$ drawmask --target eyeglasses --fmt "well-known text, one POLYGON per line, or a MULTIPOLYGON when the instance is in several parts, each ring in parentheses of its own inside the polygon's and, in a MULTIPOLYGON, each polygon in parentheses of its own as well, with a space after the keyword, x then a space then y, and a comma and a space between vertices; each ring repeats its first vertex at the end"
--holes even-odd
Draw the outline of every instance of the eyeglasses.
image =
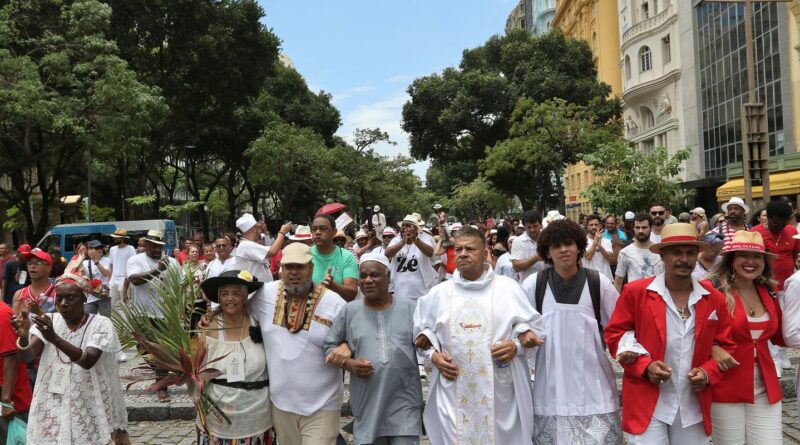
POLYGON ((28 266, 46 266, 49 264, 48 263, 42 260, 29 260, 27 263, 28 266))
POLYGON ((652 211, 650 212, 652 216, 661 216, 665 214, 667 212, 663 211, 652 211))
POLYGON ((392 239, 395 237, 392 235, 385 235, 381 238, 386 239, 392 239))
POLYGON ((227 245, 225 244, 217 244, 213 246, 217 249, 222 249, 227 248, 227 245))

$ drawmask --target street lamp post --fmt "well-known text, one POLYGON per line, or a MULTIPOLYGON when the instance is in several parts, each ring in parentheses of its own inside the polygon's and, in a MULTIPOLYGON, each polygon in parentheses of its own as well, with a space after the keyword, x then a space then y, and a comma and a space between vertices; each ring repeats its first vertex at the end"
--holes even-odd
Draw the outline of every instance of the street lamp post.
POLYGON ((791 0, 705 0, 710 3, 744 3, 744 15, 748 92, 748 101, 743 104, 741 112, 742 132, 742 160, 745 202, 750 208, 754 208, 753 204, 752 187, 754 182, 760 181, 762 188, 762 198, 765 203, 770 200, 769 156, 768 131, 768 125, 766 115, 766 104, 762 102, 757 102, 753 36, 752 9, 753 3, 783 3, 791 0))

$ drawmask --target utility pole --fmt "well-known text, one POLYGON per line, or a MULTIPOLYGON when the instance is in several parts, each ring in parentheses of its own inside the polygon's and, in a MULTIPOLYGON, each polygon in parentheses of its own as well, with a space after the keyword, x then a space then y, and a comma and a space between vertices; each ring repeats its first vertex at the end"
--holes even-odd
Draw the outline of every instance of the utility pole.
POLYGON ((762 187, 762 197, 765 204, 770 198, 769 156, 768 127, 766 115, 766 103, 757 101, 752 16, 752 8, 754 3, 783 3, 791 0, 705 0, 709 3, 744 3, 744 18, 748 90, 748 101, 743 104, 741 112, 742 134, 742 159, 745 202, 750 208, 754 208, 753 203, 752 188, 754 184, 759 183, 762 187))
POLYGON ((87 198, 87 217, 86 215, 87 222, 93 222, 92 207, 92 150, 90 145, 88 149, 87 181, 88 185, 87 198))

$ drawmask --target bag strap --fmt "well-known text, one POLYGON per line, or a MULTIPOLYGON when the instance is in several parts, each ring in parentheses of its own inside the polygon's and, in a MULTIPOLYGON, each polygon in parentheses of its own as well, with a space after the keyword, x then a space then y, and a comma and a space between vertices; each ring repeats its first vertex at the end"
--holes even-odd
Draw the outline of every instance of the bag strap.
POLYGON ((595 315, 602 338, 603 328, 601 321, 600 283, 600 278, 599 273, 597 270, 589 268, 585 268, 590 295, 595 315))
POLYGON ((550 272, 551 267, 548 267, 538 272, 536 276, 535 301, 536 307, 537 312, 542 313, 542 309, 544 296, 547 284, 549 280, 550 272))

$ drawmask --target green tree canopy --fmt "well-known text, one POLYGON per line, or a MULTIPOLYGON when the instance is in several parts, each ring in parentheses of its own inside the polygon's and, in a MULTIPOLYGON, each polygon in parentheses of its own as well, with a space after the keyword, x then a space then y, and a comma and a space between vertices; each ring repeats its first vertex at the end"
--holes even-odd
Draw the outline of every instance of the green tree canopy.
POLYGON ((512 201, 509 196, 496 189, 489 181, 482 177, 479 177, 470 183, 459 186, 454 190, 452 196, 444 202, 447 207, 452 214, 467 218, 473 219, 484 220, 493 214, 506 212, 512 206, 512 201))
POLYGON ((657 202, 665 203, 672 208, 680 208, 694 195, 695 191, 683 189, 677 177, 683 169, 683 162, 690 158, 691 153, 690 149, 681 149, 669 157, 666 147, 658 147, 647 153, 636 149, 627 142, 613 142, 601 146, 597 151, 583 155, 584 162, 593 167, 597 181, 588 188, 584 195, 590 200, 593 207, 600 207, 613 214, 622 214, 627 210, 643 211, 649 208, 652 203, 657 202))
MULTIPOLYGON (((411 99, 403 108, 403 129, 410 134, 411 154, 414 158, 445 162, 462 161, 477 161, 485 157, 487 147, 493 147, 509 137, 512 114, 521 97, 540 103, 556 97, 577 105, 591 107, 595 125, 601 126, 618 118, 621 108, 618 99, 611 97, 610 86, 598 81, 590 50, 586 42, 566 38, 558 29, 542 36, 536 37, 520 31, 490 38, 482 47, 464 51, 459 68, 447 68, 441 73, 416 79, 407 89, 411 99)), ((469 183, 479 173, 474 169, 458 179, 463 183, 469 183)))
POLYGON ((577 105, 561 99, 554 99, 539 103, 529 98, 521 98, 511 118, 512 124, 508 138, 487 150, 487 157, 479 162, 480 169, 486 177, 496 185, 498 189, 510 195, 516 195, 525 209, 535 208, 541 211, 558 206, 563 200, 563 190, 561 179, 566 165, 580 160, 580 155, 594 149, 597 145, 616 139, 619 133, 618 125, 615 120, 602 126, 595 125, 598 119, 593 107, 577 105))
POLYGON ((86 167, 89 150, 104 153, 141 144, 139 136, 156 126, 166 110, 157 89, 142 84, 118 54, 116 45, 108 36, 112 8, 94 0, 36 2, 14 0, 5 2, 0 9, 0 169, 10 180, 11 188, 0 187, 0 196, 23 214, 27 241, 34 242, 47 230, 51 209, 60 194, 84 194, 86 167), (37 219, 33 220, 35 206, 37 219))

